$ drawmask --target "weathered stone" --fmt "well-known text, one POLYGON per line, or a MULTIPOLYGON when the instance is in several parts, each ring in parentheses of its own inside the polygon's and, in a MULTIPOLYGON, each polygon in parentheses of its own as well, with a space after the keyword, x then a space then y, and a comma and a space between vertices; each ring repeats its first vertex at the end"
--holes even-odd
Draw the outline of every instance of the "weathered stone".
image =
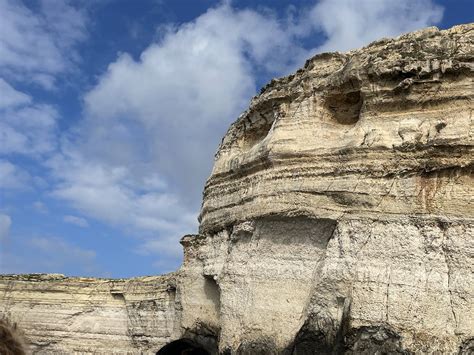
POLYGON ((214 169, 205 187, 199 234, 182 238, 185 256, 181 269, 168 276, 127 280, 68 279, 56 276, 44 280, 13 276, 0 277, 0 310, 22 326, 37 352, 62 351, 155 352, 167 344, 160 354, 183 348, 225 354, 328 354, 419 353, 466 354, 471 351, 474 334, 474 153, 474 80, 474 25, 469 24, 442 31, 432 28, 377 42, 348 53, 326 53, 315 56, 293 75, 270 82, 230 128, 217 152, 214 169))
POLYGON ((0 314, 18 324, 25 333, 31 349, 35 353, 136 353, 140 351, 154 353, 173 338, 175 315, 175 292, 173 276, 144 277, 126 280, 116 280, 81 278, 68 278, 61 275, 33 274, 35 275, 10 275, 0 277, 0 314))

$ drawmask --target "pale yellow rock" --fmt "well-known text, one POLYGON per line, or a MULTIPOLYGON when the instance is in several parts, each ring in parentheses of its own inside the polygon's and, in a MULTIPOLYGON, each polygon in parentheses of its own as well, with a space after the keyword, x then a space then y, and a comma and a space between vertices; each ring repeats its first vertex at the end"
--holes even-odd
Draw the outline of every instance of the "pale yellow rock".
POLYGON ((32 275, 9 275, 0 277, 0 316, 6 317, 18 325, 25 334, 32 352, 40 354, 61 353, 101 353, 105 354, 154 353, 172 339, 175 319, 175 281, 173 275, 169 275, 121 280, 83 278, 68 278, 58 274, 51 275, 34 274, 32 275))
POLYGON ((308 61, 295 75, 272 81, 229 129, 218 151, 212 175, 207 182, 201 215, 201 232, 217 230, 227 225, 265 215, 294 213, 337 219, 344 215, 397 217, 409 214, 469 218, 474 218, 473 200, 474 188, 472 183, 474 123, 472 117, 474 88, 473 75, 473 25, 463 25, 442 32, 433 28, 405 35, 395 39, 376 42, 363 49, 344 54, 336 53, 318 55, 308 61))
POLYGON ((185 338, 213 353, 238 354, 372 354, 377 353, 466 354, 474 352, 474 119, 474 24, 469 24, 442 31, 432 28, 373 43, 364 48, 346 53, 328 53, 314 56, 296 74, 270 82, 229 129, 217 152, 214 168, 205 188, 198 235, 183 237, 185 260, 178 272, 162 277, 127 280, 68 279, 55 276, 45 280, 16 276, 0 278, 0 311, 20 324, 38 352, 155 352, 170 342, 185 338))

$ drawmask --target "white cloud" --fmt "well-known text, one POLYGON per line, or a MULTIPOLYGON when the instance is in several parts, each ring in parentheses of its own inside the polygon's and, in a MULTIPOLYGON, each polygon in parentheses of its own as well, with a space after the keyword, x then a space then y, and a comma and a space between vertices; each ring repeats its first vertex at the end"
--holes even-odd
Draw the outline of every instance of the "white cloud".
POLYGON ((150 191, 149 186, 145 189, 141 188, 141 180, 135 181, 133 172, 124 167, 117 167, 86 161, 79 155, 70 155, 66 157, 58 155, 48 163, 53 170, 55 175, 61 181, 53 192, 54 196, 68 201, 78 210, 85 215, 104 221, 112 225, 132 228, 141 236, 171 233, 178 236, 190 229, 196 230, 196 214, 188 211, 173 194, 161 191, 150 191))
POLYGON ((21 107, 6 108, 0 111, 0 139, 2 143, 0 146, 0 154, 8 154, 17 153, 35 156, 42 154, 51 152, 56 149, 57 139, 57 131, 56 121, 58 118, 58 113, 52 106, 43 104, 35 104, 21 107))
POLYGON ((30 175, 25 170, 18 166, 13 164, 9 160, 0 159, 0 189, 22 189, 27 187, 31 179, 30 175))
POLYGON ((57 75, 72 69, 79 56, 74 47, 78 42, 84 40, 86 36, 86 17, 84 12, 70 5, 68 1, 54 0, 44 0, 39 3, 39 11, 33 12, 20 1, 6 0, 0 0, 0 11, 2 18, 0 25, 0 73, 12 79, 27 82, 34 82, 48 89, 53 87, 57 75))
POLYGON ((100 160, 120 166, 133 166, 136 173, 144 176, 150 173, 157 174, 165 180, 171 190, 196 208, 204 181, 210 171, 213 154, 228 125, 245 106, 256 90, 254 65, 272 73, 283 71, 301 61, 305 52, 301 47, 295 46, 282 25, 273 16, 249 10, 238 11, 225 4, 208 11, 194 21, 178 28, 168 27, 160 42, 151 44, 136 62, 128 53, 121 54, 102 76, 95 88, 85 95, 87 117, 83 127, 84 151, 100 160))
POLYGON ((430 0, 376 0, 322 0, 312 8, 307 19, 306 27, 322 31, 327 37, 326 41, 316 51, 345 51, 363 46, 377 39, 396 36, 403 33, 429 26, 440 21, 444 10, 430 0))
POLYGON ((6 155, 16 153, 36 156, 56 150, 57 131, 57 127, 56 123, 59 117, 55 108, 50 105, 34 103, 31 96, 15 89, 6 81, 0 77, 0 154, 6 155))
POLYGON ((70 5, 68 1, 54 0, 42 0, 36 3, 35 13, 21 1, 0 0, 0 13, 2 18, 0 25, 0 155, 21 154, 37 158, 43 154, 50 153, 57 148, 57 127, 58 113, 52 105, 37 102, 31 95, 13 88, 19 84, 26 86, 34 82, 47 89, 53 88, 58 77, 75 69, 75 64, 79 59, 75 46, 86 37, 86 19, 85 12, 70 5))
POLYGON ((62 154, 48 162, 59 182, 53 195, 68 201, 83 214, 126 229, 146 239, 138 249, 141 253, 153 253, 176 257, 182 253, 178 242, 181 236, 197 230, 197 210, 203 184, 212 164, 212 156, 222 135, 230 122, 244 107, 255 90, 255 81, 251 63, 257 63, 265 70, 283 69, 294 63, 295 58, 283 57, 283 52, 292 50, 295 54, 302 51, 293 45, 275 18, 252 11, 235 11, 230 6, 225 5, 210 10, 195 21, 176 29, 169 28, 160 42, 150 45, 141 55, 139 61, 135 61, 127 54, 120 55, 116 62, 112 63, 95 88, 85 96, 87 118, 81 127, 79 140, 65 145, 62 154))
POLYGON ((67 215, 63 217, 63 220, 68 223, 76 225, 80 227, 85 228, 89 227, 89 224, 86 219, 79 217, 71 215, 67 215))
POLYGON ((4 241, 8 236, 10 231, 11 223, 12 225, 11 217, 5 214, 0 214, 0 241, 4 241))
POLYGON ((33 204, 33 208, 38 212, 44 214, 50 213, 49 212, 48 208, 43 202, 39 201, 35 201, 33 204))
POLYGON ((442 10, 427 0, 375 1, 368 0, 354 1, 348 0, 334 1, 322 0, 307 11, 302 11, 294 18, 278 19, 271 14, 248 10, 235 10, 227 3, 209 10, 194 21, 175 28, 170 26, 160 42, 151 44, 140 56, 137 61, 124 52, 110 65, 95 87, 85 95, 86 119, 83 129, 84 150, 98 159, 120 166, 133 166, 138 175, 152 171, 160 175, 180 198, 197 203, 205 179, 209 173, 213 154, 226 128, 248 104, 248 100, 256 91, 256 73, 280 74, 302 63, 310 54, 301 46, 301 38, 322 31, 327 37, 326 41, 313 51, 342 50, 363 45, 383 35, 394 35, 428 25, 439 20, 442 14, 442 10))
POLYGON ((24 93, 18 91, 14 89, 11 85, 1 78, 0 79, 0 109, 11 107, 15 107, 15 106, 27 104, 31 102, 31 97, 24 93))

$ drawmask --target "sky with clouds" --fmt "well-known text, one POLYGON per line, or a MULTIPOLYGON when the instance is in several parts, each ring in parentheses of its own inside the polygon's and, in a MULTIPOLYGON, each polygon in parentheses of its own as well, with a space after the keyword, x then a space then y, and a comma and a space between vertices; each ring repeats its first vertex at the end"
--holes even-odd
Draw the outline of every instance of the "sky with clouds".
POLYGON ((365 45, 378 38, 391 36, 433 25, 443 28, 473 21, 474 5, 471 0, 339 0, 263 1, 163 0, 0 0, 0 273, 54 272, 80 276, 125 277, 169 272, 180 266, 182 250, 178 240, 184 235, 196 233, 202 190, 211 168, 215 151, 228 126, 247 106, 251 97, 271 78, 288 74, 300 67, 308 57, 323 51, 345 51, 365 45))

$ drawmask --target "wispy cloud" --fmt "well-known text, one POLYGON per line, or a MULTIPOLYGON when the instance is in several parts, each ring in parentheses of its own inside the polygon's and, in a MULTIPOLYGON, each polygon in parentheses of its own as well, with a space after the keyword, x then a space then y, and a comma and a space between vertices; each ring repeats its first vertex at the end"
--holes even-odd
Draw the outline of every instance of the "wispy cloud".
POLYGON ((10 161, 4 159, 0 159, 0 189, 5 189, 12 190, 28 188, 31 178, 28 172, 21 167, 11 163, 10 161))
POLYGON ((51 236, 35 236, 31 237, 19 236, 15 236, 15 243, 8 248, 1 251, 0 266, 0 273, 65 273, 73 275, 103 275, 104 271, 98 265, 95 251, 81 247, 73 243, 68 242, 63 238, 51 236))
POLYGON ((95 259, 96 255, 94 251, 83 249, 68 243, 60 238, 54 237, 47 238, 45 237, 34 237, 29 240, 30 245, 34 248, 43 253, 48 254, 60 255, 62 257, 58 258, 52 262, 55 264, 64 262, 71 257, 74 259, 81 259, 85 263, 91 262, 95 259))
POLYGON ((330 51, 345 51, 366 45, 372 41, 385 37, 392 37, 407 32, 423 28, 441 21, 443 14, 443 8, 435 4, 430 0, 400 0, 396 1, 388 0, 340 0, 336 1, 330 0, 321 0, 309 12, 303 23, 308 30, 322 31, 326 37, 325 43, 315 49, 319 52, 330 51))
POLYGON ((77 155, 71 155, 66 158, 62 155, 50 160, 49 164, 56 176, 61 181, 53 192, 54 196, 70 202, 75 208, 85 215, 101 220, 111 225, 134 229, 139 236, 155 236, 159 233, 168 233, 173 232, 179 235, 196 228, 196 214, 185 208, 175 196, 162 190, 163 185, 156 181, 151 181, 139 179, 127 168, 93 162, 87 162, 77 155))
POLYGON ((2 143, 0 146, 0 154, 22 154, 36 157, 42 154, 54 151, 57 147, 57 125, 58 113, 52 106, 44 104, 34 104, 19 107, 0 109, 0 135, 2 138, 2 143))
POLYGON ((86 25, 87 19, 85 12, 69 5, 68 1, 43 0, 38 3, 38 12, 33 12, 20 1, 0 0, 0 12, 2 16, 0 27, 0 135, 2 142, 0 146, 0 155, 21 154, 37 157, 42 154, 49 153, 57 149, 57 121, 60 117, 55 107, 37 100, 30 95, 14 87, 18 85, 29 87, 30 83, 48 90, 54 88, 58 77, 74 70, 75 64, 80 58, 74 47, 87 36, 86 25))
POLYGON ((33 204, 33 209, 40 213, 45 214, 49 213, 49 209, 48 208, 43 202, 39 201, 35 201, 33 204))
POLYGON ((0 75, 15 81, 30 82, 36 83, 44 88, 49 89, 54 87, 57 75, 72 69, 79 58, 75 45, 86 38, 87 33, 86 28, 87 17, 84 11, 70 5, 68 1, 54 0, 43 0, 39 2, 39 11, 35 12, 23 5, 21 1, 5 0, 0 0, 0 11, 2 18, 0 29, 0 75))
POLYGON ((0 78, 0 109, 13 108, 19 105, 23 105, 31 103, 32 99, 29 95, 16 90, 8 83, 4 79, 0 78))
POLYGON ((63 220, 67 223, 73 224, 80 227, 85 228, 89 227, 89 224, 85 218, 84 220, 84 218, 71 215, 67 215, 63 217, 63 220))
POLYGON ((0 242, 4 241, 7 237, 9 234, 10 229, 12 221, 11 220, 10 216, 5 214, 0 214, 0 242))

